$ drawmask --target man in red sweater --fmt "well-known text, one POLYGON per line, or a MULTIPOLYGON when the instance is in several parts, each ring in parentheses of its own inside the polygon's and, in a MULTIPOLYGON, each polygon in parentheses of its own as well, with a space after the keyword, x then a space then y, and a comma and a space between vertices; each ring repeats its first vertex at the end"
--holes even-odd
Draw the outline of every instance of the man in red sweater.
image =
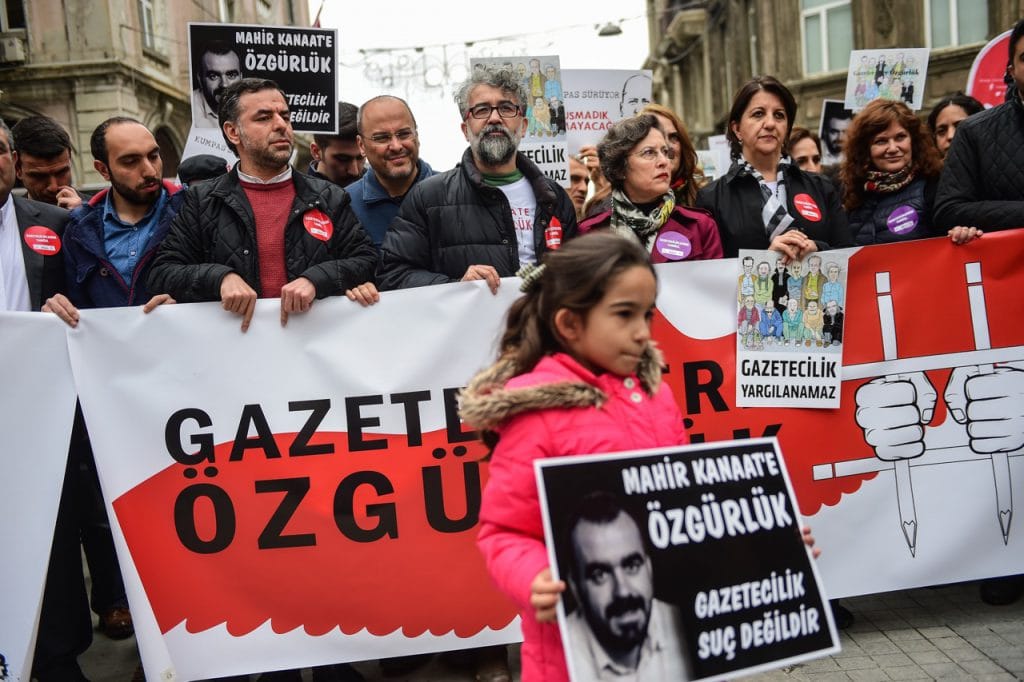
POLYGON ((192 187, 157 255, 148 281, 153 292, 167 293, 180 302, 220 300, 225 310, 243 316, 242 331, 247 330, 258 298, 280 298, 282 326, 290 314, 308 311, 316 299, 344 293, 351 299, 367 306, 379 300, 372 278, 377 259, 376 250, 351 209, 349 196, 336 185, 294 172, 289 164, 294 144, 287 99, 274 81, 245 77, 222 92, 219 113, 222 132, 229 148, 237 154, 240 161, 230 173, 192 187))

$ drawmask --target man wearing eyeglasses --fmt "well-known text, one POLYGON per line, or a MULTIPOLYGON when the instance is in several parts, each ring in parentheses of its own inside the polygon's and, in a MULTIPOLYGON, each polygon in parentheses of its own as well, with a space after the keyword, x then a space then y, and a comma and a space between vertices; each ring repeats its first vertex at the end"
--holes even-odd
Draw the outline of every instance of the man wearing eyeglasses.
POLYGON ((383 239, 377 280, 382 289, 396 289, 460 281, 485 280, 492 292, 496 292, 501 278, 514 275, 522 265, 536 262, 546 249, 555 249, 578 231, 574 207, 567 193, 553 181, 545 177, 538 167, 516 149, 526 130, 526 94, 516 74, 505 71, 477 70, 459 89, 455 97, 463 120, 461 128, 470 145, 457 168, 427 179, 412 188, 383 239))
POLYGON ((336 135, 314 134, 314 142, 309 145, 312 158, 309 167, 308 175, 330 182, 342 187, 347 187, 356 181, 363 175, 365 167, 365 159, 357 141, 357 106, 346 102, 338 102, 338 131, 336 135))
POLYGON ((436 174, 429 164, 419 158, 419 141, 415 119, 406 102, 398 97, 384 95, 370 99, 361 106, 357 116, 358 144, 371 168, 361 178, 346 188, 351 197, 351 205, 359 221, 379 249, 388 226, 397 215, 401 204, 406 195, 415 184, 436 174))

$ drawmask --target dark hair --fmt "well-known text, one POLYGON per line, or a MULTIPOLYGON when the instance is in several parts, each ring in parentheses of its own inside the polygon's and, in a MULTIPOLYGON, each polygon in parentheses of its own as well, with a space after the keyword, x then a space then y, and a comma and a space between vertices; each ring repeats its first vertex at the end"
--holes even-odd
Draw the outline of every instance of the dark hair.
POLYGON ((629 156, 638 144, 653 130, 661 130, 653 114, 642 114, 623 119, 608 128, 605 135, 597 146, 598 154, 601 170, 613 189, 622 191, 628 168, 629 156))
POLYGON ((66 151, 70 154, 72 147, 69 135, 58 122, 48 116, 30 116, 19 121, 12 129, 12 133, 17 141, 13 149, 21 154, 25 154, 45 159, 55 157, 66 151))
POLYGON ((108 128, 114 125, 126 124, 130 123, 134 124, 143 125, 139 120, 126 116, 115 116, 105 120, 96 127, 93 132, 90 139, 90 150, 94 159, 105 164, 109 164, 109 158, 106 141, 106 133, 108 128))
POLYGON ((237 149, 224 132, 224 123, 231 122, 237 126, 240 113, 240 100, 242 95, 258 92, 269 89, 277 90, 284 97, 284 93, 275 81, 269 79, 253 78, 243 78, 223 89, 219 107, 218 122, 228 148, 237 155, 237 149))
POLYGON ((204 43, 193 46, 193 62, 195 66, 195 77, 198 79, 202 77, 202 72, 204 69, 203 58, 206 54, 221 55, 233 54, 241 60, 240 50, 233 44, 221 39, 214 39, 204 43))
POLYGON ((319 133, 314 135, 314 141, 321 150, 325 149, 333 141, 355 142, 357 134, 357 114, 361 110, 351 103, 339 101, 337 106, 338 126, 338 132, 334 134, 319 133))
POLYGON ((904 102, 884 99, 875 99, 867 104, 854 118, 848 130, 844 146, 844 160, 838 173, 844 188, 843 204, 847 211, 853 210, 862 204, 866 191, 864 186, 868 171, 873 168, 870 153, 873 139, 895 122, 904 128, 910 136, 912 145, 911 151, 913 171, 916 177, 935 178, 941 173, 942 162, 933 140, 912 110, 904 102))
POLYGON ((742 146, 732 127, 732 123, 739 123, 750 101, 757 92, 765 91, 779 98, 787 115, 787 128, 786 133, 783 137, 783 153, 788 149, 787 139, 796 117, 797 103, 789 89, 773 76, 767 75, 753 78, 740 88, 735 95, 728 119, 726 136, 730 143, 731 157, 736 160, 742 156, 742 146))
POLYGON ((511 97, 524 111, 527 107, 526 94, 517 75, 504 69, 497 69, 485 66, 481 69, 475 69, 470 77, 460 85, 454 97, 461 116, 464 120, 468 111, 470 94, 478 85, 486 85, 500 90, 511 97))
MULTIPOLYGON (((672 178, 673 187, 681 180, 685 183, 676 191, 677 201, 687 206, 695 206, 697 193, 706 183, 706 179, 700 167, 696 151, 687 129, 681 118, 671 108, 655 103, 649 103, 641 109, 640 114, 651 114, 663 116, 671 122, 679 139, 680 149, 680 166, 672 178)), ((668 140, 673 131, 664 130, 659 120, 658 125, 668 140)))
POLYGON ((984 110, 984 106, 975 98, 960 91, 957 91, 952 94, 946 96, 939 100, 928 115, 927 124, 930 133, 934 141, 936 133, 935 130, 937 119, 941 112, 949 106, 954 105, 961 107, 969 116, 979 113, 984 110))
POLYGON ((601 230, 567 241, 560 249, 548 252, 543 256, 544 272, 526 294, 512 303, 507 315, 506 327, 499 345, 499 355, 512 358, 515 376, 530 371, 544 355, 565 350, 554 324, 555 313, 564 308, 584 316, 603 298, 614 279, 625 270, 639 265, 654 273, 648 253, 638 244, 613 232, 601 230))
POLYGON ((793 145, 805 139, 811 139, 814 143, 820 155, 822 151, 821 142, 818 134, 804 127, 798 126, 794 126, 791 130, 789 137, 788 145, 791 149, 793 145))
POLYGON ((1012 65, 1015 55, 1016 45, 1023 36, 1024 38, 1024 18, 1018 20, 1012 29, 1008 45, 1008 67, 1012 65))
POLYGON ((612 523, 621 515, 625 515, 636 524, 635 519, 628 513, 618 497, 614 494, 603 490, 599 490, 588 493, 583 497, 570 515, 566 518, 561 536, 565 555, 569 561, 570 572, 575 575, 580 567, 577 564, 573 535, 578 525, 582 522, 586 522, 597 525, 607 525, 612 523))

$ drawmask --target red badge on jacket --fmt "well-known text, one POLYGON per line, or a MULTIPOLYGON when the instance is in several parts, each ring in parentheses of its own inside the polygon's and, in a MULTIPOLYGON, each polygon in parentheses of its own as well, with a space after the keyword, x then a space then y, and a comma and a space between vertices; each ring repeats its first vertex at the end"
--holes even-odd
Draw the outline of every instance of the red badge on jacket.
POLYGON ((303 223, 306 230, 310 235, 322 241, 328 241, 331 237, 333 233, 333 224, 330 218, 323 212, 318 209, 313 209, 306 212, 303 217, 303 223))
POLYGON ((51 229, 44 226, 36 225, 30 227, 25 230, 23 238, 28 247, 35 252, 45 256, 55 255, 61 251, 61 241, 59 236, 51 229))
POLYGON ((801 193, 794 196, 793 202, 799 214, 807 220, 813 222, 819 222, 822 218, 821 210, 811 196, 806 193, 801 193))

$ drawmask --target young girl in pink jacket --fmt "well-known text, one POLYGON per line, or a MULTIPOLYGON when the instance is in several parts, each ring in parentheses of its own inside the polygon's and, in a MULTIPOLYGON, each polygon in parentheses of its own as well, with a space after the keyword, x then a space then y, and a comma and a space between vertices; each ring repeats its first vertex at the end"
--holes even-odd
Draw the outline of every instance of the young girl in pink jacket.
POLYGON ((520 609, 524 639, 522 650, 522 681, 569 679, 554 610, 565 583, 551 579, 532 460, 542 457, 611 452, 688 443, 681 415, 668 386, 661 382, 661 357, 651 340, 650 325, 656 298, 656 278, 647 254, 640 247, 613 233, 595 233, 578 238, 547 254, 543 265, 523 275, 525 295, 512 304, 497 363, 477 375, 462 394, 462 419, 483 432, 485 441, 494 446, 488 486, 484 490, 478 543, 495 583, 520 609))

